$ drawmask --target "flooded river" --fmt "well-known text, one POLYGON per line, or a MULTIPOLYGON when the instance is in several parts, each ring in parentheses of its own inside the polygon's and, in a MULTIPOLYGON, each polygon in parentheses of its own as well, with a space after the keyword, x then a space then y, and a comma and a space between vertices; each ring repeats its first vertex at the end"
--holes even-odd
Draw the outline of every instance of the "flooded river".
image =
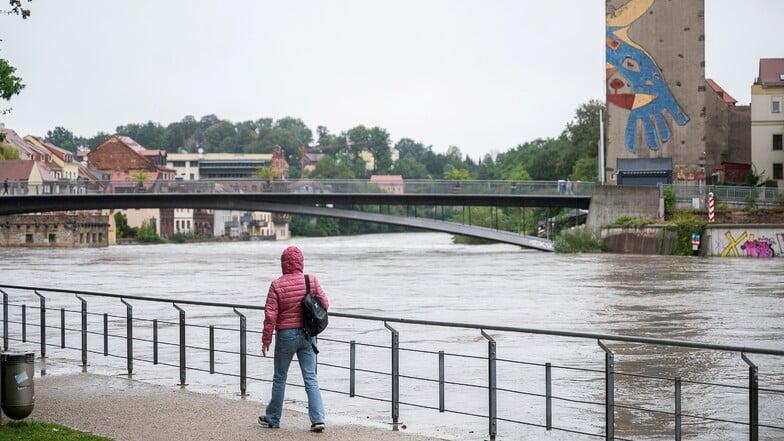
MULTIPOLYGON (((554 330, 614 334, 732 345, 784 349, 784 277, 780 259, 708 258, 598 254, 568 255, 525 250, 510 245, 454 245, 449 235, 437 233, 408 233, 351 237, 295 239, 289 242, 256 242, 134 246, 71 250, 0 249, 1 283, 262 306, 269 282, 280 273, 279 256, 284 246, 297 245, 305 252, 306 271, 316 274, 330 298, 331 311, 400 318, 554 330)), ((665 381, 639 392, 642 383, 656 383, 647 376, 680 377, 695 382, 684 385, 684 412, 747 418, 747 391, 717 392, 711 382, 745 385, 747 368, 738 354, 614 343, 618 368, 647 377, 618 377, 615 397, 630 407, 617 410, 618 436, 630 439, 672 439, 672 415, 637 412, 634 408, 671 402, 672 385, 665 381)), ((497 334, 499 357, 603 370, 604 357, 596 341, 497 334)), ((401 420, 410 430, 457 439, 487 439, 487 420, 402 407, 401 420)), ((410 330, 401 325, 401 345, 426 343, 427 350, 486 354, 486 342, 478 331, 410 330)), ((381 424, 389 421, 389 405, 327 393, 325 399, 331 419, 381 424)), ((583 397, 601 401, 601 373, 571 375, 566 369, 554 382, 560 381, 558 393, 579 402, 583 397), (581 393, 581 383, 598 383, 581 393)), ((747 439, 747 428, 684 419, 684 439, 747 439)), ((545 431, 538 427, 500 422, 498 439, 593 439, 597 437, 545 431)), ((784 390, 784 360, 753 356, 765 384, 784 390)), ((499 372, 499 382, 519 383, 532 394, 544 394, 543 372, 536 366, 531 374, 499 372), (509 375, 521 375, 519 380, 509 380, 509 375)), ((760 415, 773 425, 784 426, 784 399, 771 397, 761 400, 760 415)), ((565 400, 555 403, 554 425, 567 427, 583 413, 579 404, 565 400)), ((511 398, 523 408, 516 418, 543 425, 540 397, 511 398)), ((365 331, 336 321, 326 337, 351 340, 351 332, 377 333, 383 344, 390 343, 387 330, 365 331)), ((138 379, 169 384, 177 378, 137 363, 138 379)), ((448 405, 459 410, 463 401, 486 400, 487 391, 451 393, 448 405)), ((344 375, 320 368, 322 387, 342 389, 344 375)), ((269 382, 250 381, 250 399, 265 401, 269 393, 269 382)), ((232 393, 206 379, 188 387, 215 393, 232 393)), ((599 408, 596 421, 577 429, 602 434, 604 413, 599 408)), ((287 396, 292 407, 302 406, 303 391, 291 387, 287 396)), ((171 304, 157 304, 158 311, 134 314, 174 314, 171 304)), ((784 432, 760 431, 760 439, 782 439, 784 432)), ((260 328, 261 314, 248 313, 250 328, 260 328)), ((122 369, 96 364, 91 370, 117 374, 122 369)), ((248 351, 258 353, 258 336, 251 333, 248 351)), ((486 359, 476 369, 476 375, 486 382, 486 359)), ((320 362, 329 361, 329 344, 324 342, 320 362)), ((265 372, 253 372, 251 364, 249 376, 263 376, 265 372)), ((466 362, 466 372, 475 369, 466 362)), ((437 408, 437 399, 427 403, 437 408)), ((290 377, 299 378, 294 368, 290 377)))

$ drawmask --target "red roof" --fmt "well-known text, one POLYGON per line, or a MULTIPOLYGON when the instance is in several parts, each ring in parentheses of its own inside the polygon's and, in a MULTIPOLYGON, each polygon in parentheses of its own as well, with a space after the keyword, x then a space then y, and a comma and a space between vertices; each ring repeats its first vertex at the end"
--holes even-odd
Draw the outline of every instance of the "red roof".
POLYGON ((0 162, 0 177, 7 179, 10 181, 26 181, 29 179, 33 166, 35 166, 35 162, 28 160, 5 160, 0 162))
POLYGON ((765 87, 775 86, 776 87, 784 87, 784 58, 769 58, 767 59, 760 59, 759 68, 759 84, 765 87))
POLYGON ((736 100, 731 96, 712 79, 706 79, 706 82, 723 101, 728 104, 736 104, 738 100, 736 100))

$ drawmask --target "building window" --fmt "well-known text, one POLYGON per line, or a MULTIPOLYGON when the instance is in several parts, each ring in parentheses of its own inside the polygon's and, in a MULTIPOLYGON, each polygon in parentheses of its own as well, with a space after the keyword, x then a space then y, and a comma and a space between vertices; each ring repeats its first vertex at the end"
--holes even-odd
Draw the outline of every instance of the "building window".
POLYGON ((772 149, 775 150, 782 150, 782 134, 773 134, 772 139, 772 149))
POLYGON ((25 237, 25 242, 29 244, 32 243, 33 243, 33 235, 31 234, 26 234, 25 237))
POLYGON ((777 98, 772 100, 772 113, 781 113, 781 98, 777 98))
POLYGON ((51 233, 48 235, 48 239, 49 243, 55 243, 56 241, 56 235, 51 233))
POLYGON ((774 163, 773 166, 773 179, 776 180, 780 180, 784 179, 784 173, 783 164, 781 163, 774 163))

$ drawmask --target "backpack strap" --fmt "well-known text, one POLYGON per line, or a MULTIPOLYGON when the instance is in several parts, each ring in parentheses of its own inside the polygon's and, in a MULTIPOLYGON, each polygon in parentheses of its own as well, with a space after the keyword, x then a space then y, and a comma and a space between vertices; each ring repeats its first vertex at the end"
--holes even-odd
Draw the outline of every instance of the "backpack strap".
MULTIPOLYGON (((306 335, 311 342, 311 345, 315 354, 316 354, 320 353, 316 345, 313 341, 313 337, 308 334, 307 329, 305 327, 306 335)), ((306 295, 311 293, 310 292, 310 285, 308 273, 304 275, 306 287, 306 295)))

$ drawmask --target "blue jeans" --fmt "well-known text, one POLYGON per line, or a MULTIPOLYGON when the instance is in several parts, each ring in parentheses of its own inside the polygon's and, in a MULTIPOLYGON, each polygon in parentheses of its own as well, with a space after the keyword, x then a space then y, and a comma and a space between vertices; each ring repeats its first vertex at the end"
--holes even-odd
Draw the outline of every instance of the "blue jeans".
POLYGON ((311 343, 302 329, 284 329, 276 332, 276 338, 274 354, 274 372, 271 398, 266 408, 266 417, 269 424, 280 425, 288 370, 294 355, 296 354, 304 382, 308 400, 308 412, 311 423, 325 423, 325 413, 316 373, 316 356, 311 343))

